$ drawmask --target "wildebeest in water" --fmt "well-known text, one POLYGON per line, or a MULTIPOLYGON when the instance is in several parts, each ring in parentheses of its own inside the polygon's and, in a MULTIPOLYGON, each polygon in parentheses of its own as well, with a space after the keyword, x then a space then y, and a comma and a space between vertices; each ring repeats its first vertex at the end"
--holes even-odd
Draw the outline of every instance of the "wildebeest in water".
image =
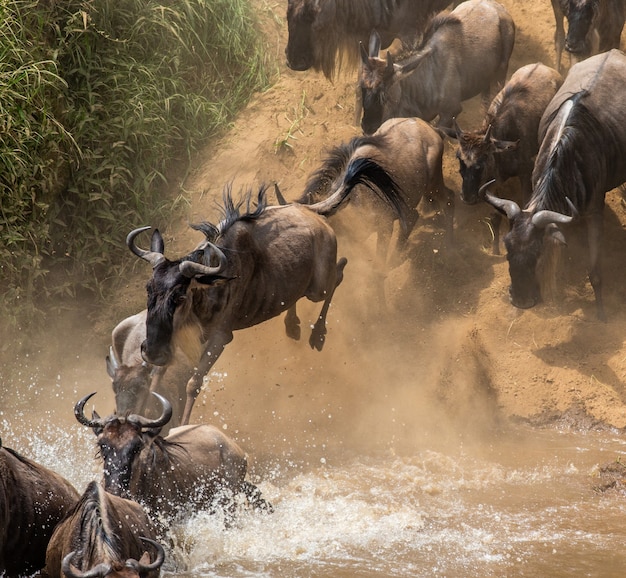
POLYGON ((606 192, 626 182, 626 123, 626 100, 618 96, 626 93, 626 55, 616 49, 579 62, 572 67, 563 84, 544 112, 539 129, 541 144, 532 178, 534 192, 523 211, 516 203, 487 194, 486 199, 507 215, 512 230, 504 237, 511 280, 510 293, 511 302, 518 308, 531 308, 541 299, 538 263, 548 244, 565 242, 559 226, 570 222, 579 215, 586 218, 590 259, 589 279, 594 291, 598 318, 605 319, 602 286, 601 260, 603 245, 603 219, 606 192))
POLYGON ((344 58, 354 66, 358 61, 359 41, 367 43, 372 30, 377 30, 381 37, 382 47, 387 48, 396 37, 411 44, 422 30, 430 15, 444 9, 451 0, 288 0, 287 12, 288 40, 285 52, 289 68, 300 72, 311 68, 323 72, 327 78, 332 78, 341 66, 344 58))
POLYGON ((46 548, 56 526, 72 508, 80 496, 71 484, 57 473, 25 457, 14 450, 4 447, 0 440, 0 575, 10 577, 30 574, 44 567, 46 548))
POLYGON ((209 425, 187 425, 173 428, 165 439, 160 434, 161 428, 171 419, 172 409, 168 401, 157 393, 152 393, 162 404, 162 414, 156 420, 133 414, 122 416, 114 414, 102 419, 94 410, 91 420, 84 415, 84 405, 96 393, 91 393, 77 402, 74 411, 77 420, 94 431, 104 467, 104 486, 106 491, 123 498, 135 500, 145 507, 152 520, 161 513, 171 520, 188 513, 195 507, 213 509, 222 506, 229 510, 235 496, 239 494, 247 498, 249 505, 271 512, 271 506, 261 498, 259 490, 245 479, 247 471, 247 459, 242 449, 219 429, 209 425))
POLYGON ((147 284, 147 335, 142 347, 143 359, 151 364, 161 366, 171 364, 175 345, 199 361, 197 368, 187 387, 187 400, 182 422, 188 424, 192 408, 205 376, 233 337, 233 331, 250 327, 287 312, 285 320, 287 335, 295 339, 300 338, 300 321, 296 313, 296 302, 303 297, 323 304, 309 340, 310 347, 321 350, 325 342, 327 313, 335 290, 342 280, 346 259, 337 259, 337 239, 326 218, 336 212, 348 199, 354 187, 360 184, 370 187, 392 204, 398 213, 404 214, 404 205, 393 180, 386 171, 371 159, 357 159, 348 166, 343 179, 328 198, 312 205, 266 206, 265 186, 259 190, 254 211, 250 193, 238 204, 233 202, 230 190, 226 189, 224 199, 224 219, 216 226, 207 222, 194 227, 205 235, 205 240, 190 253, 178 259, 170 260, 165 257, 163 239, 158 231, 153 232, 150 251, 136 247, 135 237, 150 227, 133 230, 128 236, 127 243, 132 252, 152 265, 153 273, 147 284), (249 210, 240 212, 245 202, 249 210))
POLYGON ((56 528, 47 547, 45 576, 51 578, 157 578, 165 558, 164 548, 155 540, 155 533, 151 523, 139 503, 107 493, 97 482, 90 482, 82 496, 69 514, 56 528))
MULTIPOLYGON (((479 188, 488 181, 495 179, 495 187, 502 186, 509 179, 516 177, 520 180, 522 202, 528 201, 532 192, 532 174, 535 160, 539 147, 539 124, 544 111, 564 80, 558 72, 540 63, 534 63, 522 67, 513 74, 503 89, 495 96, 479 129, 472 131, 462 130, 456 122, 454 130, 446 130, 447 135, 458 141, 457 157, 459 161, 459 171, 462 177, 461 198, 465 203, 474 204, 480 201, 479 188)), ((497 210, 492 220, 493 240, 493 254, 499 254, 499 230, 501 215, 497 210)))
POLYGON ((494 95, 504 84, 515 38, 515 25, 510 15, 502 5, 492 0, 467 0, 451 12, 438 14, 432 19, 416 52, 396 64, 390 52, 385 59, 379 57, 379 45, 375 34, 369 45, 369 54, 362 45, 362 69, 359 83, 363 108, 361 127, 367 135, 373 132, 386 120, 393 117, 418 117, 430 122, 438 116, 439 125, 449 127, 462 110, 462 102, 481 93, 486 107, 494 95))
POLYGON ((552 5, 555 18, 555 46, 557 71, 561 71, 562 52, 564 48, 570 55, 574 63, 590 56, 616 48, 620 48, 621 35, 626 17, 626 6, 624 0, 552 0, 552 5), (564 19, 568 21, 567 35, 565 34, 564 19))

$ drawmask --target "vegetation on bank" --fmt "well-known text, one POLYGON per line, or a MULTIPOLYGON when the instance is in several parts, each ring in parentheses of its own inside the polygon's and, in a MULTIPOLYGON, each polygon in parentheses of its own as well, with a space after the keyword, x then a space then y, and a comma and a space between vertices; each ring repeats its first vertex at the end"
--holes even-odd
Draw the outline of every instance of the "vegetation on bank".
POLYGON ((166 196, 173 178, 181 178, 194 152, 226 125, 255 91, 267 86, 268 80, 261 41, 248 0, 0 0, 0 292, 0 316, 9 326, 38 324, 48 312, 85 294, 99 298, 124 276, 125 235, 137 224, 149 223, 173 210, 172 200, 166 196))

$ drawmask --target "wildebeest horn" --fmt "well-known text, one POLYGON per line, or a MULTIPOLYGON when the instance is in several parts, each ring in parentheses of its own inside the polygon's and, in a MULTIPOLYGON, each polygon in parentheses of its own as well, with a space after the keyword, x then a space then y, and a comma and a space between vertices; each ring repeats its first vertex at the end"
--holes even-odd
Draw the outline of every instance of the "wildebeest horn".
POLYGON ((142 428, 151 429, 161 428, 167 424, 171 419, 173 411, 171 404, 165 397, 156 392, 151 392, 161 403, 163 407, 163 411, 160 417, 155 420, 152 420, 136 414, 129 415, 127 419, 134 421, 139 424, 142 428))
POLYGON ((479 192, 479 197, 482 197, 484 191, 485 191, 484 198, 487 202, 499 210, 504 212, 509 220, 515 219, 521 212, 521 210, 518 204, 512 200, 504 199, 498 197, 490 194, 486 189, 494 183, 496 179, 492 179, 480 187, 479 192))
POLYGON ((491 136, 492 126, 492 124, 489 124, 483 138, 483 142, 485 143, 489 141, 491 136))
POLYGON ((154 268, 165 259, 163 252, 164 248, 163 241, 158 229, 154 231, 151 243, 151 250, 149 251, 140 248, 136 246, 135 241, 136 236, 145 231, 152 228, 149 226, 148 226, 135 229, 128 234, 126 240, 127 245, 133 254, 149 262, 154 268))
POLYGON ((455 117, 451 120, 453 120, 453 128, 455 131, 457 138, 457 140, 460 140, 461 135, 462 137, 463 132, 459 125, 458 124, 456 117, 455 117))
POLYGON ((114 379, 116 373, 120 366, 119 361, 112 346, 109 346, 109 354, 106 358, 106 362, 107 372, 112 379, 114 379))
POLYGON ((62 563, 62 570, 64 575, 68 578, 102 578, 111 573, 112 569, 111 565, 102 563, 84 573, 72 568, 71 561, 76 552, 72 551, 63 558, 62 563))
POLYGON ((208 246, 216 253, 219 259, 219 265, 214 267, 208 266, 192 261, 184 261, 180 263, 179 268, 180 272, 185 276, 191 278, 199 276, 206 276, 217 275, 224 270, 228 262, 224 253, 216 246, 208 241, 208 246))
POLYGON ((85 396, 77 402, 74 408, 74 414, 78 422, 88 427, 95 428, 103 427, 102 421, 100 418, 96 418, 89 420, 84 414, 84 407, 88 400, 96 394, 96 392, 92 392, 92 393, 85 396))
POLYGON ((165 557, 165 553, 162 545, 155 541, 142 536, 139 536, 140 540, 145 543, 152 545, 155 549, 157 554, 155 560, 149 564, 144 564, 139 561, 133 559, 129 559, 126 561, 125 565, 135 570, 140 575, 150 571, 159 569, 163 564, 165 557))
POLYGON ((553 211, 547 210, 540 210, 532 216, 531 222, 535 227, 543 229, 548 225, 552 223, 561 224, 565 224, 570 223, 573 219, 573 217, 553 211))

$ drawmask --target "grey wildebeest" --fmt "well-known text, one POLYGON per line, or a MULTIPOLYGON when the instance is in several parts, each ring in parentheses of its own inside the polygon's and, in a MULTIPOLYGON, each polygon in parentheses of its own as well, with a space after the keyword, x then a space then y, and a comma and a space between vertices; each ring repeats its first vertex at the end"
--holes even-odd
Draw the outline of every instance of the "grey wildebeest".
POLYGON ((347 166, 343 179, 328 198, 312 205, 266 206, 265 187, 260 187, 255 210, 251 209, 251 193, 247 197, 248 212, 239 212, 244 201, 235 204, 227 187, 225 194, 224 218, 218 226, 206 223, 193 227, 204 233, 206 240, 185 256, 174 261, 165 258, 163 239, 158 231, 153 232, 150 251, 135 246, 135 237, 149 227, 134 230, 128 235, 127 244, 135 255, 151 263, 154 272, 147 284, 148 301, 147 336, 142 345, 142 357, 150 364, 162 366, 171 363, 174 345, 179 345, 183 351, 197 350, 188 357, 198 360, 197 369, 187 385, 187 399, 182 424, 189 423, 192 408, 205 377, 233 336, 233 331, 250 327, 287 312, 285 323, 288 336, 299 340, 300 328, 295 306, 299 298, 306 297, 313 302, 324 301, 309 340, 311 347, 321 350, 325 342, 327 312, 335 290, 342 280, 346 259, 337 260, 337 239, 326 218, 335 213, 348 198, 354 187, 360 184, 370 187, 390 202, 400 214, 404 214, 404 205, 393 180, 386 171, 371 159, 356 159, 347 166))
POLYGON ((148 417, 158 417, 162 409, 155 398, 149 395, 151 391, 156 391, 165 397, 172 405, 173 414, 169 423, 162 427, 162 435, 166 435, 170 428, 180 425, 186 400, 186 384, 193 374, 193 364, 180 350, 176 350, 171 365, 160 367, 151 365, 145 362, 141 355, 141 344, 146 338, 146 323, 147 311, 145 310, 126 318, 116 325, 112 332, 112 343, 109 354, 106 358, 107 371, 112 380, 112 385, 115 397, 117 415, 138 414, 148 417))
POLYGON ((387 48, 396 37, 411 44, 417 36, 430 15, 443 9, 450 4, 450 0, 288 0, 287 13, 288 39, 285 51, 288 67, 299 72, 312 68, 323 72, 327 78, 333 78, 345 58, 349 63, 356 64, 358 59, 359 42, 368 42, 372 30, 377 30, 381 37, 382 47, 387 48))
POLYGON ((21 455, 16 451, 2 446, 0 441, 0 574, 9 577, 31 574, 44 567, 46 548, 56 526, 71 509, 79 498, 79 494, 71 484, 57 473, 21 455))
MULTIPOLYGON (((478 193, 481 186, 494 178, 497 186, 516 176, 520 180, 523 203, 529 199, 532 191, 531 179, 535 160, 539 147, 538 133, 540 120, 547 106, 563 82, 561 75, 553 69, 538 62, 521 67, 515 72, 502 90, 495 96, 479 129, 475 131, 463 131, 456 122, 454 130, 446 130, 447 134, 458 141, 457 157, 459 161, 459 171, 462 178, 461 199, 468 204, 475 204, 481 200, 478 193)), ((499 239, 500 213, 496 212, 493 221, 493 254, 499 254, 499 239)))
POLYGON ((44 575, 51 578, 157 578, 165 558, 164 548, 155 540, 155 534, 151 523, 139 503, 107 493, 97 482, 90 482, 82 496, 69 514, 56 528, 49 542, 46 554, 46 566, 44 575))
POLYGON ((439 126, 451 126, 453 118, 461 112, 463 101, 481 93, 486 104, 504 84, 515 38, 515 26, 511 17, 503 6, 492 0, 467 0, 452 11, 436 15, 430 22, 420 46, 415 53, 396 64, 389 52, 386 59, 379 58, 379 45, 375 37, 370 43, 369 53, 361 45, 363 65, 359 82, 363 107, 361 126, 365 134, 371 134, 386 120, 393 117, 417 117, 430 121, 439 116, 439 126))
MULTIPOLYGON (((351 161, 360 158, 372 158, 392 176, 409 210, 406 227, 400 227, 398 245, 401 250, 419 217, 417 206, 423 198, 435 201, 443 209, 447 241, 452 242, 454 210, 454 194, 444 183, 442 168, 443 142, 441 134, 426 122, 418 118, 394 118, 387 121, 371 136, 359 136, 330 150, 321 167, 310 176, 302 196, 298 199, 299 203, 311 203, 324 197, 332 190, 336 181, 341 181, 345 170, 351 161)), ((391 207, 361 185, 353 194, 349 205, 360 208, 359 221, 364 221, 364 230, 377 232, 377 259, 376 276, 381 282, 376 284, 380 306, 385 307, 383 277, 381 273, 386 267, 394 222, 398 217, 391 207)))
POLYGON ((235 442, 214 426, 206 425, 187 425, 173 428, 165 439, 159 431, 171 419, 172 409, 168 401, 153 391, 154 396, 161 402, 163 410, 159 418, 152 420, 136 414, 121 416, 114 414, 103 419, 94 411, 91 420, 84 415, 84 405, 95 393, 87 395, 77 402, 74 411, 77 421, 94 430, 100 455, 104 463, 104 486, 106 491, 118 496, 139 502, 153 519, 160 514, 172 519, 194 507, 211 508, 225 504, 237 494, 244 495, 252 506, 268 510, 272 508, 261 497, 258 489, 245 479, 247 471, 247 460, 244 452, 235 442))
POLYGON ((570 55, 574 62, 582 60, 590 56, 616 48, 620 48, 620 40, 626 17, 626 8, 624 0, 551 0, 556 23, 555 34, 556 70, 561 71, 562 52, 564 48, 570 55), (564 27, 564 18, 569 22, 566 36, 564 27))
POLYGON ((561 87, 544 112, 539 129, 541 144, 532 178, 534 191, 523 211, 516 203, 487 194, 485 199, 507 215, 512 230, 504 237, 511 279, 510 294, 512 304, 523 309, 532 307, 541 299, 538 264, 548 241, 565 242, 558 225, 568 223, 578 215, 586 218, 590 258, 589 279, 594 290, 597 312, 600 319, 605 319, 602 291, 602 280, 600 260, 603 242, 603 215, 606 192, 626 182, 626 124, 626 99, 615 97, 626 92, 626 55, 616 49, 589 58, 573 66, 561 87))

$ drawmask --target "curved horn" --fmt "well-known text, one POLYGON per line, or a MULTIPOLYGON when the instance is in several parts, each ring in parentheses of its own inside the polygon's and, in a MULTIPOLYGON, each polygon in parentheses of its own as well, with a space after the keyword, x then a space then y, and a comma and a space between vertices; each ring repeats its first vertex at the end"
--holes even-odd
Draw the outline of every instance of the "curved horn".
POLYGON ((72 567, 71 561, 76 552, 72 551, 63 558, 62 563, 62 570, 64 575, 68 578, 102 578, 111 573, 112 569, 111 564, 99 564, 86 572, 81 572, 72 567))
POLYGON ((197 276, 212 276, 220 274, 225 268, 228 262, 224 253, 215 245, 207 241, 208 246, 216 253, 219 259, 219 265, 215 267, 208 266, 192 261, 184 261, 180 263, 179 267, 180 273, 189 278, 193 278, 197 276))
POLYGON ((536 227, 542 229, 551 223, 560 224, 565 224, 570 223, 573 219, 573 217, 553 211, 547 210, 540 210, 532 216, 531 223, 536 227))
POLYGON ((495 178, 480 186, 479 193, 479 197, 481 197, 495 208, 504 212, 510 221, 516 218, 521 212, 521 210, 518 204, 512 200, 504 199, 498 197, 490 194, 486 191, 483 198, 482 195, 484 190, 485 190, 495 182, 495 178))
POLYGON ((153 563, 148 564, 144 564, 133 559, 126 560, 126 566, 130 567, 136 570, 138 574, 140 574, 159 569, 163 564, 165 557, 165 553, 162 545, 155 541, 142 536, 139 536, 140 540, 143 542, 153 546, 156 551, 156 557, 153 563))
POLYGON ((78 422, 88 427, 95 428, 102 427, 103 425, 101 419, 95 419, 89 420, 84 414, 84 407, 88 400, 98 392, 93 392, 85 396, 79 400, 76 404, 74 408, 74 414, 78 422))
POLYGON ((112 379, 114 379, 116 373, 120 366, 119 361, 112 346, 109 346, 109 354, 106 358, 106 362, 107 372, 112 379))
POLYGON ((143 416, 133 414, 126 419, 131 419, 139 424, 142 428, 149 429, 163 428, 171 419, 173 411, 171 403, 163 396, 156 392, 151 392, 161 403, 164 408, 160 417, 154 420, 149 419, 143 416))
POLYGON ((133 254, 149 262, 154 268, 165 258, 162 252, 154 251, 153 250, 149 251, 137 247, 135 243, 135 238, 141 233, 152 228, 149 226, 148 226, 135 229, 128 234, 126 240, 127 245, 133 254))

